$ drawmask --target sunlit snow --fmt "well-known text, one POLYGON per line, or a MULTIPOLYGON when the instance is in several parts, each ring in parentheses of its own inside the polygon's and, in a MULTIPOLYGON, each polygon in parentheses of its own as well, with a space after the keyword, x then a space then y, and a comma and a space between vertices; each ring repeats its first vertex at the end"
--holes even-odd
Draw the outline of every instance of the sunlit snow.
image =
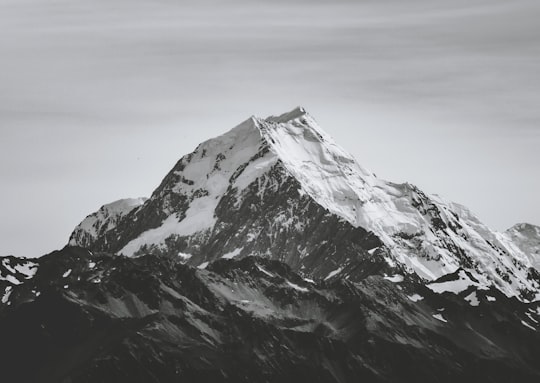
POLYGON ((532 330, 537 331, 536 328, 526 322, 522 320, 521 319, 521 324, 526 327, 532 330))
POLYGON ((274 277, 274 275, 267 271, 263 268, 261 266, 257 265, 258 270, 262 272, 268 276, 270 277, 274 277))
POLYGON ((204 262, 197 267, 199 269, 205 269, 209 264, 209 262, 204 262))
POLYGON ((526 313, 526 316, 533 322, 537 324, 539 323, 537 319, 536 321, 535 317, 534 319, 530 313, 526 313))
POLYGON ((16 265, 15 268, 18 272, 24 275, 26 279, 29 279, 33 277, 36 273, 38 269, 38 264, 30 261, 27 262, 22 264, 20 264, 16 265))
POLYGON ((420 295, 415 293, 416 294, 410 295, 412 296, 407 296, 409 300, 410 300, 414 302, 416 302, 420 301, 424 299, 424 297, 420 295))
POLYGON ((442 322, 447 323, 448 321, 440 314, 433 314, 432 316, 436 319, 437 319, 442 322))
POLYGON ((240 254, 243 249, 244 248, 237 248, 231 252, 227 253, 222 256, 222 258, 227 259, 231 259, 235 257, 240 254))
POLYGON ((23 282, 21 282, 13 276, 12 275, 8 275, 4 277, 0 277, 0 278, 9 282, 12 284, 17 285, 19 285, 23 282))
POLYGON ((324 279, 325 280, 327 280, 340 273, 343 269, 342 267, 337 268, 339 269, 334 270, 327 275, 324 279))
POLYGON ((397 283, 403 282, 404 278, 403 276, 399 274, 396 274, 392 276, 386 276, 383 278, 392 282, 397 283))
POLYGON ((299 286, 298 285, 291 282, 287 281, 287 284, 294 289, 303 292, 307 292, 310 291, 306 288, 299 286))
POLYGON ((178 257, 183 258, 181 259, 187 260, 191 258, 192 256, 192 254, 182 253, 184 252, 180 252, 176 255, 178 255, 178 257))
POLYGON ((480 303, 476 294, 476 291, 475 291, 471 293, 464 298, 471 306, 478 306, 480 303))
POLYGON ((12 286, 7 286, 1 300, 2 303, 5 304, 7 303, 12 292, 12 286))
POLYGON ((444 282, 432 283, 426 285, 429 289, 437 293, 450 292, 457 294, 467 289, 471 286, 475 286, 480 289, 487 289, 484 285, 474 281, 462 270, 458 274, 458 279, 444 282))

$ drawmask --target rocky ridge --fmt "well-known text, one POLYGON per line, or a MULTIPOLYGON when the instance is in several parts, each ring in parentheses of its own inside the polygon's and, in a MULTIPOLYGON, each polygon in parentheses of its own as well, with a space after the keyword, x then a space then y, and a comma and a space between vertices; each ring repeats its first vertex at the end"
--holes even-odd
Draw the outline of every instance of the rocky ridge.
MULTIPOLYGON (((472 285, 463 293, 435 292, 435 284, 444 285, 461 279, 464 272, 436 281, 430 287, 395 276, 367 275, 359 283, 337 278, 317 283, 301 276, 284 263, 260 257, 215 260, 204 270, 185 265, 179 259, 160 255, 146 255, 130 258, 72 247, 36 259, 34 275, 12 289, 11 294, 0 308, 0 368, 2 379, 13 383, 154 382, 202 381, 223 382, 356 382, 360 380, 372 382, 506 382, 510 381, 537 382, 540 377, 537 361, 540 354, 540 336, 537 330, 540 319, 540 308, 537 303, 526 303, 507 297, 495 288, 481 290, 472 285)), ((10 282, 0 280, 0 289, 10 282)))

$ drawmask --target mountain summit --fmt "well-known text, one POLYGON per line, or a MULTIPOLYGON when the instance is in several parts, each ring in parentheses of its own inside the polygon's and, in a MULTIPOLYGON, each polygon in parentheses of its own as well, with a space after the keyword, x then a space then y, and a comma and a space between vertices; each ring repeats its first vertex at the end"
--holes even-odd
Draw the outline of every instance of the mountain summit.
POLYGON ((285 114, 266 118, 251 117, 225 134, 202 143, 191 153, 181 158, 150 197, 107 205, 84 220, 72 233, 69 244, 130 256, 152 253, 182 258, 186 263, 203 268, 216 259, 255 255, 283 261, 307 277, 316 279, 341 278, 360 280, 369 272, 401 274, 420 279, 428 283, 463 269, 467 276, 463 286, 475 285, 480 289, 495 287, 509 297, 514 296, 525 301, 540 300, 538 242, 516 242, 517 231, 502 233, 492 231, 463 206, 423 192, 410 183, 398 184, 382 180, 364 168, 329 136, 302 107, 285 114))

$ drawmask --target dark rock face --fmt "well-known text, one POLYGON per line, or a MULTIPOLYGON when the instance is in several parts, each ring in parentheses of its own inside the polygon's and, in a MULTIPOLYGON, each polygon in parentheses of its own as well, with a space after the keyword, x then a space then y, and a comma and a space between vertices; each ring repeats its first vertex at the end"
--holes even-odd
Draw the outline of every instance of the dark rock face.
MULTIPOLYGON (((437 294, 416 281, 390 281, 365 267, 364 278, 356 282, 336 278, 317 283, 308 282, 284 263, 257 257, 214 261, 203 271, 181 263, 178 258, 156 255, 128 258, 76 248, 66 248, 37 259, 37 274, 12 287, 7 302, 0 306, 0 369, 3 382, 38 382, 284 382, 536 382, 540 381, 540 335, 535 329, 540 318, 538 303, 527 304, 506 297, 497 290, 476 291, 477 306, 470 305, 462 296, 471 292, 437 294)), ((10 282, 0 281, 2 289, 10 282)))

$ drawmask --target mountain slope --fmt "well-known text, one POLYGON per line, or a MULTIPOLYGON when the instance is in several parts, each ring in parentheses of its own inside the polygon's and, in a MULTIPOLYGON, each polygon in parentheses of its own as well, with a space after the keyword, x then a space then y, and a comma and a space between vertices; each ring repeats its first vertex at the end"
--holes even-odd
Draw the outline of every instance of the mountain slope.
POLYGON ((296 270, 314 278, 346 277, 359 281, 372 266, 386 274, 402 272, 413 278, 431 281, 461 269, 466 270, 483 287, 494 286, 507 295, 526 300, 540 300, 540 282, 537 269, 537 255, 528 253, 528 249, 514 244, 511 234, 492 232, 464 207, 427 194, 410 184, 397 184, 379 179, 363 168, 320 129, 312 117, 300 107, 281 116, 264 119, 252 117, 226 134, 201 144, 194 152, 182 158, 145 203, 121 217, 115 225, 94 240, 80 241, 85 229, 79 225, 69 243, 73 245, 84 245, 93 250, 113 252, 131 256, 150 252, 178 256, 189 264, 203 267, 212 260, 239 256, 256 255, 284 261, 296 270))
POLYGON ((105 233, 115 228, 119 220, 128 213, 140 206, 145 202, 146 198, 139 198, 135 199, 122 199, 103 206, 96 212, 85 218, 77 227, 71 235, 69 243, 73 245, 77 244, 84 247, 91 244, 99 238, 105 233))
POLYGON ((0 304, 0 368, 2 379, 13 383, 154 382, 202 381, 223 382, 414 382, 535 382, 539 380, 540 335, 537 331, 540 314, 538 303, 525 303, 505 296, 495 289, 477 291, 474 299, 450 293, 439 294, 423 285, 373 274, 356 283, 340 279, 319 283, 307 281, 285 264, 259 257, 217 260, 203 270, 184 265, 179 258, 145 254, 135 258, 93 252, 80 248, 68 247, 36 260, 34 275, 13 288, 7 304, 0 304))
POLYGON ((528 256, 533 266, 538 270, 540 270, 540 227, 530 224, 523 223, 514 225, 504 233, 511 239, 513 244, 515 245, 528 256))

